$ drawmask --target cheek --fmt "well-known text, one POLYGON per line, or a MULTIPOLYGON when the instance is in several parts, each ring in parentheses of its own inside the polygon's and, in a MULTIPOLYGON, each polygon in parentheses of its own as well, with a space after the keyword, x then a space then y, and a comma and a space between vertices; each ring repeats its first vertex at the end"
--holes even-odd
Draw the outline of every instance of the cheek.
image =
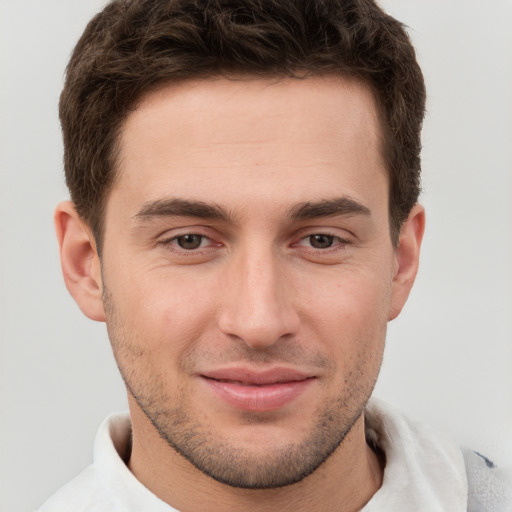
POLYGON ((384 344, 390 300, 391 286, 383 277, 372 273, 353 272, 348 275, 341 276, 332 280, 327 290, 308 293, 308 307, 303 314, 310 318, 305 323, 314 326, 314 330, 322 333, 322 338, 338 364, 350 366, 356 358, 371 359, 375 355, 379 361, 384 344))
POLYGON ((115 319, 110 318, 108 323, 114 323, 123 329, 116 336, 122 343, 130 345, 158 365, 169 364, 194 347, 195 343, 209 330, 215 309, 211 296, 206 292, 212 288, 201 280, 191 279, 189 275, 172 274, 164 271, 142 276, 137 279, 112 279, 113 283, 107 283, 115 310, 115 319))

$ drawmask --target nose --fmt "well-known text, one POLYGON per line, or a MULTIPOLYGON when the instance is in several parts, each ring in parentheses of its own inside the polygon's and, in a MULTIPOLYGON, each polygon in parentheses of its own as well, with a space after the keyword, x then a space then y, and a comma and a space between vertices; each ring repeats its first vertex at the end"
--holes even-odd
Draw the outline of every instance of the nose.
POLYGON ((255 349, 263 349, 272 345, 281 339, 296 334, 299 322, 299 318, 293 303, 293 292, 287 285, 288 280, 278 259, 269 252, 248 253, 253 253, 240 256, 227 268, 223 285, 224 292, 218 323, 220 329, 223 333, 241 340, 249 347, 255 349))

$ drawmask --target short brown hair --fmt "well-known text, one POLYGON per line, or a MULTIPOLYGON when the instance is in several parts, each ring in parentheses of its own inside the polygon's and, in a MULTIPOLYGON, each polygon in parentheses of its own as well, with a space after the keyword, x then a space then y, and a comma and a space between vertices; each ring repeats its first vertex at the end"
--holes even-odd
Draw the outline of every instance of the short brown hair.
POLYGON ((63 132, 66 181, 78 213, 90 225, 100 250, 106 201, 115 176, 118 141, 123 122, 144 95, 162 84, 213 76, 247 75, 302 78, 313 75, 336 75, 357 77, 369 85, 377 100, 383 125, 384 153, 390 179, 389 213, 392 237, 396 243, 401 225, 418 199, 420 188, 420 134, 425 108, 425 89, 422 73, 416 61, 414 49, 402 24, 385 13, 371 0, 114 0, 91 20, 75 48, 68 66, 65 85, 60 100, 60 116, 63 132))

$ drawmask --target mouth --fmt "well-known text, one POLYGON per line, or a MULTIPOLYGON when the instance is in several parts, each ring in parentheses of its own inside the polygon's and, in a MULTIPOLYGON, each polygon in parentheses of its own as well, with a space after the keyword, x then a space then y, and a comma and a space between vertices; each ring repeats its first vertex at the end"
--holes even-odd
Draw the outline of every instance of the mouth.
POLYGON ((274 411, 290 404, 303 394, 310 385, 315 381, 316 377, 294 370, 282 368, 277 368, 261 372, 254 371, 242 368, 231 368, 212 371, 199 376, 215 397, 228 405, 237 409, 254 412, 274 411))
MULTIPOLYGON (((280 380, 273 382, 268 382, 262 383, 251 381, 244 381, 225 379, 217 379, 211 378, 211 380, 214 380, 220 383, 237 384, 243 386, 251 386, 262 387, 275 385, 279 384, 283 384, 289 382, 299 382, 306 379, 288 380, 280 380)), ((205 376, 204 376, 204 378, 210 378, 205 376)))

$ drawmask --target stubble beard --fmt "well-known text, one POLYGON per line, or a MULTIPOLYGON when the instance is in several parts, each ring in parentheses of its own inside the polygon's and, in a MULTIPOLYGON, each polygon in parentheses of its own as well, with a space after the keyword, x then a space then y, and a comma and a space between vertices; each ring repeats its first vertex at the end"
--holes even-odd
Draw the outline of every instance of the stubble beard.
MULTIPOLYGON (((345 382, 338 398, 323 404, 322 409, 317 412, 307 435, 298 441, 265 449, 250 450, 235 444, 225 435, 206 423, 191 417, 187 398, 182 395, 173 401, 165 391, 163 378, 157 378, 158 370, 146 367, 142 370, 136 365, 141 356, 140 349, 129 345, 127 334, 116 317, 109 293, 104 293, 104 301, 108 319, 108 332, 120 372, 128 391, 161 437, 167 444, 204 474, 219 482, 235 488, 252 489, 273 489, 298 483, 319 468, 339 447, 362 414, 374 388, 377 374, 371 383, 361 386, 365 371, 356 371, 351 380, 345 382)), ((251 416, 254 423, 264 422, 265 413, 247 415, 246 421, 251 416)))
MULTIPOLYGON (((153 399, 133 393, 132 386, 124 379, 129 392, 162 438, 178 453, 190 462, 201 472, 217 481, 235 488, 254 489, 273 489, 298 483, 319 468, 334 452, 343 441, 363 412, 364 405, 349 418, 342 417, 347 408, 344 403, 332 404, 326 407, 324 412, 318 416, 306 438, 298 442, 278 447, 272 446, 258 454, 233 444, 227 437, 191 419, 188 415, 184 407, 160 408, 153 399)), ((253 415, 254 423, 261 422, 260 415, 253 415)))

